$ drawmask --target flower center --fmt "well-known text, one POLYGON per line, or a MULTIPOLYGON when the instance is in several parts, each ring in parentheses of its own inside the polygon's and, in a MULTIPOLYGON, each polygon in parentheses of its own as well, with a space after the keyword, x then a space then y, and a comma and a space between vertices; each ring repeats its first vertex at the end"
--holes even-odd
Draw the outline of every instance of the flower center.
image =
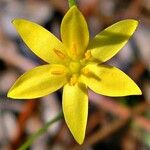
POLYGON ((69 68, 71 72, 71 74, 78 74, 80 72, 81 66, 80 62, 76 61, 71 61, 69 65, 69 68))
POLYGON ((89 73, 90 72, 86 69, 83 69, 87 63, 88 61, 91 57, 91 52, 89 51, 88 50, 85 54, 85 58, 77 60, 76 61, 71 59, 68 63, 70 64, 68 66, 70 71, 69 80, 70 85, 74 86, 78 81, 78 79, 81 73, 88 75, 89 73))
POLYGON ((78 80, 78 78, 80 74, 81 67, 82 67, 80 62, 78 61, 72 61, 69 63, 69 67, 71 75, 69 81, 70 85, 74 86, 77 82, 78 80))

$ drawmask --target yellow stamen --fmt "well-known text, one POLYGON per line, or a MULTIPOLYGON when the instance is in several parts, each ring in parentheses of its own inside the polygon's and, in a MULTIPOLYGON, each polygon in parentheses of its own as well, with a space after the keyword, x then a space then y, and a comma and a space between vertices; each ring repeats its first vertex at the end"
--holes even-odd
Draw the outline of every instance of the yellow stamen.
POLYGON ((76 56, 78 56, 77 48, 75 43, 74 42, 72 47, 71 51, 72 49, 72 54, 76 56))
POLYGON ((64 74, 64 70, 54 70, 50 72, 52 73, 50 74, 56 75, 60 75, 64 74))
POLYGON ((92 57, 91 52, 92 51, 88 50, 87 51, 85 54, 85 58, 86 60, 91 58, 92 57))
POLYGON ((88 70, 90 69, 84 68, 83 67, 82 72, 84 75, 91 75, 91 72, 88 70))
POLYGON ((53 50, 59 58, 64 59, 66 58, 66 55, 59 50, 58 50, 54 48, 53 50))
POLYGON ((70 80, 70 85, 73 86, 77 83, 77 79, 78 79, 76 75, 72 75, 71 79, 70 80))

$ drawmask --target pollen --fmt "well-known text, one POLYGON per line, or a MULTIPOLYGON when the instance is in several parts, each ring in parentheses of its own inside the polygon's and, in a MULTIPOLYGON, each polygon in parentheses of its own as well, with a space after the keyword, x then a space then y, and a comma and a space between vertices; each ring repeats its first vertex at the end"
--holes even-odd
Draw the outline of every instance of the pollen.
POLYGON ((77 83, 78 77, 77 79, 77 75, 73 74, 70 80, 69 84, 72 86, 73 86, 77 83))
POLYGON ((83 67, 82 72, 83 74, 88 76, 89 75, 92 73, 88 70, 90 69, 84 68, 83 67))
POLYGON ((65 59, 66 57, 66 55, 59 50, 58 50, 54 48, 53 50, 58 57, 62 59, 65 59))
POLYGON ((91 58, 92 57, 91 52, 92 51, 88 50, 87 51, 85 54, 85 58, 86 60, 91 58))
POLYGON ((60 75, 64 74, 64 70, 60 69, 62 70, 55 70, 51 71, 51 74, 56 75, 60 75))
POLYGON ((71 50, 73 55, 77 57, 78 55, 77 48, 75 43, 74 42, 71 50))

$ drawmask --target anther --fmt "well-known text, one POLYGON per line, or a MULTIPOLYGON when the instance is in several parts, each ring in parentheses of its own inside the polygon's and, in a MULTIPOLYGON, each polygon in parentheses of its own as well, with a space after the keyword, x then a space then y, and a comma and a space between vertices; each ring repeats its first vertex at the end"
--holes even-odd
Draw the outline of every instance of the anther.
POLYGON ((71 51, 72 49, 72 54, 76 56, 78 56, 77 48, 75 43, 74 42, 72 47, 71 51))
POLYGON ((75 75, 73 75, 70 80, 70 82, 69 82, 71 86, 74 86, 77 82, 77 76, 75 75))
POLYGON ((85 54, 85 58, 86 60, 91 58, 92 57, 91 52, 92 51, 88 50, 87 51, 85 54))
POLYGON ((56 75, 60 75, 64 74, 64 70, 54 70, 50 72, 52 73, 50 74, 56 75))
POLYGON ((83 68, 82 71, 83 74, 87 76, 92 74, 90 70, 86 68, 83 68))
POLYGON ((66 55, 59 50, 58 50, 54 48, 53 50, 58 57, 62 59, 65 59, 66 57, 66 55))
POLYGON ((82 71, 83 74, 86 75, 89 73, 89 69, 85 68, 83 68, 82 71))

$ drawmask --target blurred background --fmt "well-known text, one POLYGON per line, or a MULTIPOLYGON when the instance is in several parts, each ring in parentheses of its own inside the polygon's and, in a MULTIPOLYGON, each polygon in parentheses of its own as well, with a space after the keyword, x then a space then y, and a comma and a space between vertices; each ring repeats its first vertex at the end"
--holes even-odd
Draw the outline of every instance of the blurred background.
MULTIPOLYGON (((111 64, 119 68, 128 74, 139 86, 143 92, 143 96, 132 96, 117 98, 113 98, 101 96, 94 93, 89 90, 89 112, 88 123, 85 142, 82 146, 76 144, 63 119, 50 127, 46 133, 41 136, 31 145, 30 150, 100 150, 150 150, 150 0, 78 0, 77 2, 80 9, 83 13, 88 23, 91 36, 92 37, 108 26, 120 20, 127 18, 133 18, 139 20, 139 25, 134 35, 123 49, 114 57, 108 62, 111 64)), ((39 23, 58 37, 60 38, 59 28, 63 16, 68 9, 68 5, 67 0, 0 0, 0 150, 17 150, 21 144, 25 142, 29 135, 36 132, 45 123, 57 115, 62 110, 61 101, 61 90, 55 93, 39 99, 33 100, 14 100, 6 98, 7 92, 18 77, 25 72, 36 66, 44 63, 29 50, 18 35, 11 23, 14 18, 24 18, 39 23)))

